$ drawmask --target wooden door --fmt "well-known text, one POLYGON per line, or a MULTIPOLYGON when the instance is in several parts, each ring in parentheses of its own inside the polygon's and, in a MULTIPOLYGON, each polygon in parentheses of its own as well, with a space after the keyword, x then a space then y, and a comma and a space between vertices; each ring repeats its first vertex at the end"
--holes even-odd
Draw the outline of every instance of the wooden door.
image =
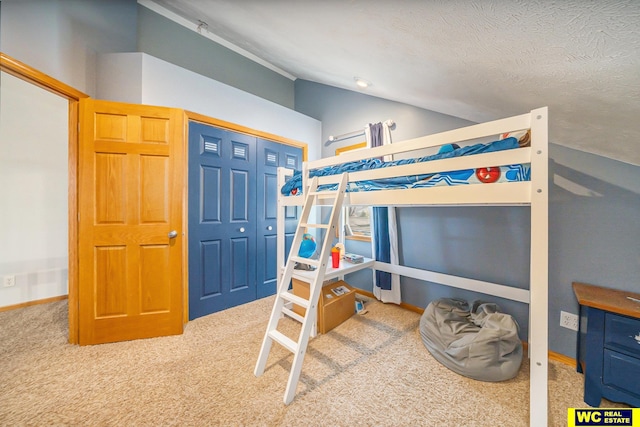
POLYGON ((251 301, 256 300, 256 192, 255 173, 256 161, 255 137, 233 132, 196 122, 189 122, 189 186, 188 208, 189 238, 189 320, 251 301))
POLYGON ((79 219, 78 239, 79 275, 79 344, 84 345, 178 334, 183 332, 182 269, 183 246, 184 130, 184 112, 175 109, 125 104, 88 99, 80 101, 80 127, 78 201, 79 219))
MULTIPOLYGON (((277 239, 276 235, 277 227, 276 215, 277 211, 277 195, 280 190, 277 186, 277 167, 284 167, 295 170, 301 168, 302 162, 302 148, 278 143, 263 139, 257 139, 257 175, 258 183, 257 206, 258 212, 257 237, 258 241, 257 260, 257 298, 261 298, 275 294, 277 285, 277 239)), ((285 252, 287 256, 298 222, 298 208, 292 206, 285 209, 285 252)))

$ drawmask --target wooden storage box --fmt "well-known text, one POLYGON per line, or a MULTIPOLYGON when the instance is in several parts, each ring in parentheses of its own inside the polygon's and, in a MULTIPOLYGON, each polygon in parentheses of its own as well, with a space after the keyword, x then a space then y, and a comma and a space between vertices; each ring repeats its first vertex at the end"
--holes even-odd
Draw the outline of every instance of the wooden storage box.
MULTIPOLYGON (((317 320, 318 332, 324 334, 339 325, 352 316, 355 312, 355 290, 344 281, 336 281, 332 282, 325 282, 318 303, 318 313, 317 320), (339 288, 346 290, 346 292, 340 295, 335 292, 339 288)), ((292 279, 292 286, 294 294, 303 298, 309 299, 309 283, 301 281, 297 279, 292 279)), ((293 311, 300 315, 304 316, 305 312, 304 308, 294 304, 293 311)))

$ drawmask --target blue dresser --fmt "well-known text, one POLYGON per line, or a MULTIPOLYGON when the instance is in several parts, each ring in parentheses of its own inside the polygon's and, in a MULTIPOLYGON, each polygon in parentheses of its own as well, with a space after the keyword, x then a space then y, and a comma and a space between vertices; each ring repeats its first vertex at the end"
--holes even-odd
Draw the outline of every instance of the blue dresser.
POLYGON ((585 374, 584 391, 584 401, 592 407, 599 407, 602 398, 617 402, 623 402, 635 407, 640 407, 640 294, 616 290, 580 283, 573 283, 573 289, 580 305, 580 319, 586 318, 586 326, 580 321, 577 350, 578 365, 577 370, 585 374))

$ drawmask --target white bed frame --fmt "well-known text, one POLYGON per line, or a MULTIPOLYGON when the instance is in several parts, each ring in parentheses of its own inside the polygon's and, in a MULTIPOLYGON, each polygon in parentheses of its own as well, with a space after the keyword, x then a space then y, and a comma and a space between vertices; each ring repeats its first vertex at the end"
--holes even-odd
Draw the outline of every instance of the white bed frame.
MULTIPOLYGON (((521 115, 471 126, 369 149, 355 151, 302 164, 303 188, 308 188, 309 170, 351 161, 397 154, 453 143, 463 144, 477 138, 495 137, 503 133, 531 129, 531 146, 517 149, 350 173, 349 181, 381 178, 526 163, 531 163, 531 181, 409 189, 398 189, 348 193, 344 204, 376 206, 499 206, 520 205, 531 206, 530 283, 529 290, 371 260, 361 265, 348 265, 348 271, 332 269, 324 278, 336 277, 363 268, 371 268, 421 280, 496 296, 529 304, 530 401, 530 426, 547 426, 548 416, 548 108, 542 107, 521 115)), ((297 196, 285 197, 278 192, 277 260, 280 267, 285 265, 284 210, 285 206, 301 206, 305 198, 297 196)), ((319 178, 319 184, 338 182, 340 175, 319 178)), ((285 180, 285 169, 280 169, 278 183, 280 189, 285 180)))

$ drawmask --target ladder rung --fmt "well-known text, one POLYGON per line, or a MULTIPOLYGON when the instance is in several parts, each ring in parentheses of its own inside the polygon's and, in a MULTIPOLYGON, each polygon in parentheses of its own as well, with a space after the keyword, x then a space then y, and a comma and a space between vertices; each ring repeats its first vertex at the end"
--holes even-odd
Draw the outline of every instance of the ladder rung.
POLYGON ((320 266, 320 262, 321 261, 308 258, 305 258, 297 256, 293 256, 289 258, 296 262, 309 265, 316 266, 316 267, 320 266))
POLYGON ((302 324, 305 318, 301 315, 286 307, 283 307, 281 312, 302 324))
POLYGON ((280 332, 276 330, 271 330, 268 334, 270 338, 271 338, 293 353, 297 353, 297 347, 298 349, 297 343, 285 335, 280 332))
POLYGON ((287 301, 291 302, 302 307, 306 309, 310 306, 310 302, 309 300, 296 295, 290 292, 283 292, 279 294, 279 296, 287 301))
POLYGON ((333 190, 325 190, 323 191, 310 191, 309 194, 312 195, 317 195, 330 197, 334 197, 334 196, 339 194, 339 191, 333 190))
POLYGON ((308 227, 310 228, 327 229, 329 228, 329 224, 317 224, 305 223, 301 223, 300 222, 299 227, 304 228, 308 227))

